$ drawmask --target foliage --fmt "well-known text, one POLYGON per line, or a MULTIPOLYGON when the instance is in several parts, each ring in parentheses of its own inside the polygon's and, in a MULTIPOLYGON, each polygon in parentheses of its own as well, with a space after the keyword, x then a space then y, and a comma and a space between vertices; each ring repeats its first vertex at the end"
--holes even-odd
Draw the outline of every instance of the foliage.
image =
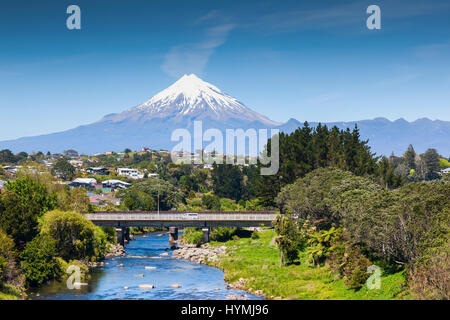
MULTIPOLYGON (((352 172, 358 176, 375 175, 379 172, 377 162, 377 158, 372 154, 366 140, 361 142, 358 128, 341 130, 336 127, 330 129, 320 124, 316 128, 311 128, 306 121, 304 126, 296 130, 292 133, 288 135, 284 133, 279 133, 279 156, 280 162, 277 174, 269 176, 260 176, 257 186, 257 193, 265 207, 274 207, 276 204, 274 200, 283 187, 293 183, 299 178, 303 177, 307 174, 315 169, 329 166, 352 172)), ((267 153, 270 157, 271 142, 270 138, 266 147, 267 153)), ((263 166, 259 163, 259 167, 263 166)))
POLYGON ((182 237, 182 243, 194 244, 198 246, 200 246, 203 242, 203 233, 201 229, 202 228, 185 228, 182 237))
POLYGON ((41 235, 47 235, 56 241, 56 255, 66 260, 75 259, 99 260, 103 257, 106 251, 106 236, 102 229, 93 225, 94 224, 79 213, 54 210, 45 214, 40 225, 41 235))
POLYGON ((279 263, 279 249, 273 244, 274 232, 273 230, 259 232, 260 237, 257 246, 246 239, 217 244, 226 246, 230 249, 227 256, 212 264, 224 270, 226 282, 233 283, 245 278, 244 289, 262 290, 264 295, 268 299, 279 297, 283 299, 298 300, 378 300, 401 299, 405 298, 405 277, 403 272, 399 271, 391 273, 382 272, 381 279, 382 287, 378 290, 369 290, 366 285, 356 291, 348 288, 344 279, 340 278, 338 274, 326 265, 313 268, 307 263, 308 259, 304 251, 299 252, 299 264, 293 264, 280 268, 279 263))
POLYGON ((333 227, 328 230, 323 230, 317 231, 307 236, 307 242, 309 246, 307 250, 308 257, 310 258, 314 265, 319 265, 323 262, 326 257, 332 255, 337 248, 335 245, 336 241, 342 237, 342 229, 337 229, 333 227))
POLYGON ((244 184, 243 179, 243 174, 239 166, 234 165, 230 164, 218 164, 214 163, 212 172, 213 190, 216 195, 223 198, 227 198, 238 201, 242 198, 244 184))
POLYGON ((212 241, 224 242, 230 240, 231 240, 238 230, 238 228, 230 227, 219 227, 217 228, 211 228, 209 237, 211 242, 212 241))
POLYGON ((370 260, 365 257, 362 253, 360 247, 356 246, 345 247, 346 250, 341 258, 340 268, 339 269, 345 281, 347 286, 352 289, 360 289, 366 282, 370 275, 367 271, 368 268, 371 264, 370 260))
POLYGON ((432 254, 426 259, 409 270, 409 282, 413 298, 417 299, 426 300, 432 299, 439 300, 450 300, 450 242, 447 245, 437 250, 433 250, 432 254))
POLYGON ((289 216, 282 215, 278 215, 274 223, 275 231, 277 235, 276 239, 276 243, 280 251, 281 260, 281 264, 285 266, 294 262, 298 257, 298 252, 304 248, 305 244, 305 240, 301 232, 299 232, 299 227, 297 223, 289 216))
POLYGON ((58 278, 63 273, 56 258, 56 241, 49 235, 39 235, 29 242, 27 244, 21 253, 22 267, 23 268, 27 286, 33 287, 41 285, 49 280, 58 278))
POLYGON ((135 184, 130 188, 126 190, 120 190, 118 194, 118 198, 125 199, 131 193, 135 190, 142 192, 150 196, 154 201, 157 205, 159 197, 160 210, 170 210, 177 207, 181 201, 181 194, 174 186, 169 183, 165 181, 160 179, 151 178, 144 181, 135 184))
POLYGON ((17 255, 13 239, 0 229, 0 284, 5 283, 11 284, 16 286, 20 286, 22 281, 20 276, 20 272, 16 265, 17 255))
POLYGON ((217 196, 217 195, 209 193, 210 194, 205 194, 202 198, 202 204, 209 210, 215 211, 219 211, 221 210, 221 206, 220 197, 217 196))
POLYGON ((252 237, 250 238, 255 240, 260 238, 259 233, 257 231, 253 231, 251 236, 252 237))
POLYGON ((89 198, 86 193, 84 189, 80 188, 74 188, 70 189, 66 189, 56 193, 57 195, 58 203, 57 208, 63 211, 72 211, 80 213, 86 213, 90 212, 90 203, 89 198))
POLYGON ((58 160, 52 170, 52 175, 61 177, 62 178, 66 180, 71 180, 74 178, 75 174, 75 169, 67 160, 61 159, 63 160, 58 160))
POLYGON ((425 168, 425 179, 428 180, 432 180, 440 178, 438 173, 440 169, 440 157, 436 150, 437 149, 428 149, 422 156, 424 162, 425 168))
POLYGON ((336 201, 338 196, 342 193, 348 190, 370 190, 374 192, 379 192, 383 189, 369 179, 355 176, 352 173, 333 168, 320 168, 308 174, 303 178, 299 179, 294 183, 283 188, 276 200, 282 210, 291 212, 294 217, 312 222, 316 226, 320 228, 328 229, 333 226, 338 227, 341 223, 341 214, 339 205, 336 201))
POLYGON ((28 176, 18 178, 13 182, 5 184, 6 193, 0 195, 0 226, 7 234, 11 235, 19 248, 23 247, 25 242, 30 241, 37 233, 38 218, 45 212, 54 208, 58 202, 54 193, 50 194, 47 191, 46 186, 28 176))
POLYGON ((124 200, 124 205, 130 210, 134 210, 151 211, 156 209, 156 204, 153 198, 148 194, 142 191, 138 190, 134 188, 129 188, 131 189, 124 190, 121 194, 124 200))

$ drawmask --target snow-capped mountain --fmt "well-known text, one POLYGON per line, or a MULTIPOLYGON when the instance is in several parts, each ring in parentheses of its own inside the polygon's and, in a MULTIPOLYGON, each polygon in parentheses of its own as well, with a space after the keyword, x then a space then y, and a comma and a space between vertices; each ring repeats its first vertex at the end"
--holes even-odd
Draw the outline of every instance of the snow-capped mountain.
MULTIPOLYGON (((179 128, 187 129, 193 136, 193 125, 195 120, 202 120, 203 131, 213 127, 225 134, 225 129, 248 129, 275 128, 287 134, 304 124, 292 118, 284 124, 279 124, 248 108, 236 99, 192 74, 182 77, 172 85, 154 96, 149 100, 119 114, 109 114, 99 121, 62 132, 7 141, 0 141, 0 150, 9 149, 15 152, 61 152, 68 149, 74 149, 82 153, 91 154, 109 151, 122 151, 126 148, 138 150, 145 146, 150 148, 171 150, 176 143, 170 139, 173 131, 179 128)), ((375 153, 389 156, 393 150, 396 154, 402 154, 411 142, 417 152, 423 152, 428 148, 435 148, 446 156, 450 149, 450 142, 447 138, 450 134, 450 122, 446 121, 423 119, 411 122, 400 119, 393 121, 382 118, 350 122, 325 123, 330 127, 335 126, 341 129, 353 128, 357 123, 362 139, 369 139, 369 144, 375 153)), ((282 105, 277 105, 276 108, 282 108, 282 105)), ((318 123, 310 123, 312 127, 318 123)))
POLYGON ((176 122, 183 122, 187 117, 199 120, 208 119, 218 121, 227 121, 230 119, 237 119, 249 122, 255 121, 271 127, 279 124, 256 112, 250 109, 233 97, 224 93, 217 87, 201 79, 194 74, 190 74, 182 77, 172 85, 154 96, 149 100, 136 107, 130 109, 122 113, 107 116, 101 121, 110 121, 117 122, 127 120, 131 120, 143 122, 157 118, 164 119, 170 119, 176 122))

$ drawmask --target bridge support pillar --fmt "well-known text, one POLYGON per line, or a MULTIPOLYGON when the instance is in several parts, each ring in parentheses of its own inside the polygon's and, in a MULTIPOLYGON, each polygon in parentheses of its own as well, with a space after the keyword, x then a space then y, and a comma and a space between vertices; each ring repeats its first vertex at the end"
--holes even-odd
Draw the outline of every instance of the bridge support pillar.
POLYGON ((178 239, 178 228, 176 227, 169 227, 169 244, 171 248, 175 248, 176 246, 176 242, 178 239))
POLYGON ((123 228, 116 228, 117 239, 117 243, 123 246, 125 245, 125 241, 124 232, 123 228))
POLYGON ((208 243, 209 241, 209 228, 202 228, 203 234, 202 239, 203 243, 208 243))
POLYGON ((123 227, 124 239, 127 242, 131 241, 130 240, 130 228, 128 227, 124 228, 123 227))

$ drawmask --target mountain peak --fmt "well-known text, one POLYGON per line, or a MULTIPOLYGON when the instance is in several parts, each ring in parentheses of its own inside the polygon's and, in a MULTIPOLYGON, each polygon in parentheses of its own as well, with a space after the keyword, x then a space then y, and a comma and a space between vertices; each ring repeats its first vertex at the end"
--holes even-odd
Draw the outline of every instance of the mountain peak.
POLYGON ((219 121, 225 121, 231 119, 236 119, 250 122, 255 121, 260 122, 268 126, 278 125, 279 124, 258 113, 250 109, 233 97, 224 93, 217 87, 201 79, 194 74, 185 74, 173 84, 142 104, 113 117, 104 118, 103 120, 118 121, 130 120, 137 121, 145 121, 157 118, 168 118, 178 121, 188 118, 203 119, 211 119, 219 121))

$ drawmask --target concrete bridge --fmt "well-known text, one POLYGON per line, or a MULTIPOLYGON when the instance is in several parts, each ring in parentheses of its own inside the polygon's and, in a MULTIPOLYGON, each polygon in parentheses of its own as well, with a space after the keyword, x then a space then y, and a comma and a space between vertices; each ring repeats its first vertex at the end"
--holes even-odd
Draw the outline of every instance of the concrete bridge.
POLYGON ((246 227, 271 226, 277 215, 277 211, 255 211, 227 212, 223 211, 219 212, 186 212, 165 211, 161 212, 98 212, 91 214, 85 214, 85 217, 96 225, 103 227, 115 227, 116 229, 119 243, 124 244, 125 240, 129 240, 129 227, 169 227, 169 241, 172 245, 178 238, 178 228, 191 227, 201 227, 203 231, 203 238, 204 242, 209 242, 209 229, 212 227, 246 227))

